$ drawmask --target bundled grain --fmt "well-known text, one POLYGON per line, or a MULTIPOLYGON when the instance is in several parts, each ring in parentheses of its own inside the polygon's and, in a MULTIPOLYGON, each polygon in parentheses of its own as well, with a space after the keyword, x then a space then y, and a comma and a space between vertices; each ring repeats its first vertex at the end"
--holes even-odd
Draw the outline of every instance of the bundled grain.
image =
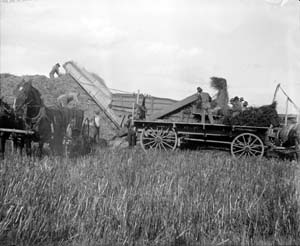
POLYGON ((276 108, 277 104, 276 102, 272 103, 272 104, 259 107, 250 107, 234 117, 231 111, 224 120, 224 124, 237 125, 257 126, 258 127, 267 127, 271 125, 275 126, 279 126, 280 122, 280 118, 279 117, 276 108))
POLYGON ((215 77, 211 77, 211 87, 217 90, 218 91, 216 97, 212 102, 212 106, 213 108, 218 107, 221 109, 221 113, 225 115, 227 113, 228 107, 228 102, 229 100, 227 87, 227 83, 226 79, 222 78, 215 77))

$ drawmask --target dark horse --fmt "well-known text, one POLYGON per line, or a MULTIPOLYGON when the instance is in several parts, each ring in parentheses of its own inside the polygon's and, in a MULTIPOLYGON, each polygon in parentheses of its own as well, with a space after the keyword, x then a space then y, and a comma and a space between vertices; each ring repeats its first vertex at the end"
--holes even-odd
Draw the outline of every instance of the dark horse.
POLYGON ((34 133, 31 139, 39 144, 38 155, 41 157, 44 143, 49 143, 51 149, 54 154, 62 155, 64 153, 63 142, 68 124, 69 124, 73 118, 80 127, 80 129, 83 119, 83 111, 68 108, 58 107, 46 107, 42 101, 40 92, 34 87, 32 85, 31 81, 26 82, 22 81, 17 87, 14 92, 16 97, 14 107, 16 114, 22 117, 26 125, 26 128, 33 131, 34 133))
POLYGON ((51 148, 54 153, 61 154, 63 153, 63 147, 62 143, 66 127, 66 124, 63 124, 63 117, 59 111, 54 109, 47 108, 42 101, 40 92, 32 86, 31 81, 27 82, 22 81, 17 87, 14 91, 15 97, 14 108, 17 115, 23 118, 27 129, 34 131, 34 133, 31 140, 39 143, 38 154, 41 157, 44 143, 49 143, 51 148))
POLYGON ((14 144, 14 148, 19 148, 21 155, 25 144, 26 144, 26 148, 28 147, 25 135, 22 135, 17 133, 13 133, 9 130, 15 129, 19 130, 23 130, 25 129, 25 125, 23 121, 17 117, 16 116, 12 108, 5 102, 0 98, 0 128, 8 130, 9 131, 1 131, 0 134, 0 158, 2 159, 4 158, 5 148, 5 144, 9 137, 11 136, 14 144))

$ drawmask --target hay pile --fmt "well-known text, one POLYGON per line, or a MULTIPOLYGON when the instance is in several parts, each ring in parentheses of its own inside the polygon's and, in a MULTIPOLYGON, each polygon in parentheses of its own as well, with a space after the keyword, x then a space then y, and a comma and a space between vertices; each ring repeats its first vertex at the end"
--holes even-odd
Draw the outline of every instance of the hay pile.
POLYGON ((231 111, 229 111, 227 116, 224 119, 224 124, 235 125, 251 126, 264 127, 269 127, 271 124, 276 127, 280 125, 280 119, 276 110, 276 102, 275 102, 270 105, 267 105, 259 107, 250 107, 238 115, 233 117, 231 111))
POLYGON ((219 107, 221 110, 221 112, 224 116, 227 112, 228 108, 229 96, 228 97, 227 83, 226 79, 222 78, 214 77, 210 77, 211 81, 210 84, 213 89, 217 90, 216 98, 212 101, 212 107, 214 108, 219 107))

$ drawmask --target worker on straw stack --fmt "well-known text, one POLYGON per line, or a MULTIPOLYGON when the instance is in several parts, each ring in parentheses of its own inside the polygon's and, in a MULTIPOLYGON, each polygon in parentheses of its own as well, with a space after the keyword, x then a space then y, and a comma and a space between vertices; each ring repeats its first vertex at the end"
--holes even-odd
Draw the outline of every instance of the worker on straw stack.
POLYGON ((230 102, 232 105, 232 116, 234 117, 238 115, 242 112, 242 106, 240 98, 236 96, 237 97, 232 98, 230 101, 230 102))
POLYGON ((69 93, 60 95, 57 99, 57 103, 62 107, 64 107, 68 105, 71 101, 74 101, 76 105, 75 106, 79 103, 78 96, 79 98, 80 93, 78 92, 71 92, 69 93))
POLYGON ((242 111, 243 111, 247 110, 248 104, 247 100, 246 102, 245 100, 242 105, 242 111))
POLYGON ((212 115, 211 102, 212 100, 210 96, 207 92, 203 92, 202 88, 200 87, 198 87, 197 90, 198 97, 197 108, 199 108, 201 113, 201 123, 205 124, 205 116, 207 113, 210 123, 212 124, 214 123, 212 115))
POLYGON ((52 79, 56 78, 54 76, 56 73, 59 78, 60 74, 59 70, 60 64, 58 63, 56 63, 53 67, 49 74, 49 77, 52 79))

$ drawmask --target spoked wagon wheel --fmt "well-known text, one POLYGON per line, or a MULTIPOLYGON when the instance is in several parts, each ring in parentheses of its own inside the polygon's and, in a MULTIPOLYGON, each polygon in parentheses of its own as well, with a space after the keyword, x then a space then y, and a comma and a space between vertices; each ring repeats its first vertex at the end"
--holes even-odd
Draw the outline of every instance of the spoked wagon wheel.
POLYGON ((145 130, 144 128, 140 136, 140 140, 142 148, 146 151, 149 149, 159 150, 163 150, 165 151, 170 150, 174 151, 177 145, 177 134, 174 129, 170 129, 156 128, 155 129, 151 128, 146 128, 145 130))
POLYGON ((243 133, 234 138, 234 139, 231 144, 231 153, 235 158, 246 157, 256 157, 260 158, 263 156, 264 152, 264 145, 261 139, 257 136, 251 133, 243 133))

